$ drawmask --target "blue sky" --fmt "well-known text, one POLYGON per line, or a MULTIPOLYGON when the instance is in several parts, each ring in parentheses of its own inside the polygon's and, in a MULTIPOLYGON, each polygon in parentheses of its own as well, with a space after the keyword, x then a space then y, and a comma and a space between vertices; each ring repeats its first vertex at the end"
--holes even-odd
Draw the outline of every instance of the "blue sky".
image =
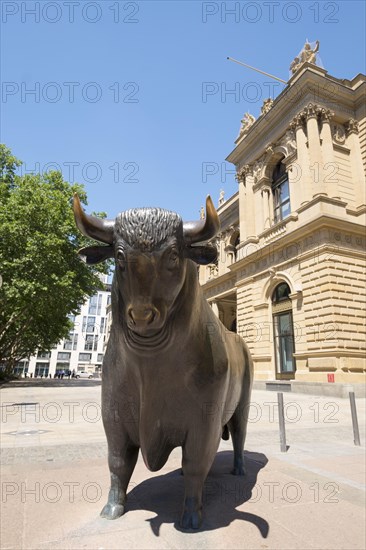
POLYGON ((85 184, 89 199, 89 210, 105 210, 111 218, 122 210, 137 206, 160 206, 179 212, 186 219, 196 218, 207 194, 211 194, 216 205, 221 187, 227 198, 237 190, 233 167, 223 161, 233 148, 243 114, 248 111, 257 117, 264 99, 281 91, 283 85, 226 60, 228 55, 287 80, 289 64, 301 49, 306 39, 320 41, 320 55, 325 68, 335 77, 350 79, 365 69, 365 3, 361 1, 323 2, 256 2, 142 1, 60 1, 20 2, 2 0, 2 55, 1 140, 25 163, 24 170, 43 170, 55 162, 61 167, 65 178, 85 184), (236 88, 240 95, 226 93, 236 88))

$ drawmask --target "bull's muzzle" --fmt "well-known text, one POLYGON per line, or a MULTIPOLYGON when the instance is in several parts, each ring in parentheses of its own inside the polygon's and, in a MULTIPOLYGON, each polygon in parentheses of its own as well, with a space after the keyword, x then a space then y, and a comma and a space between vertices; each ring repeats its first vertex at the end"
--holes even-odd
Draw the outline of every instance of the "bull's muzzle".
POLYGON ((138 333, 142 335, 148 335, 153 333, 160 329, 159 322, 160 315, 158 310, 153 306, 143 306, 139 307, 129 307, 127 312, 128 320, 127 320, 129 328, 133 331, 138 333))

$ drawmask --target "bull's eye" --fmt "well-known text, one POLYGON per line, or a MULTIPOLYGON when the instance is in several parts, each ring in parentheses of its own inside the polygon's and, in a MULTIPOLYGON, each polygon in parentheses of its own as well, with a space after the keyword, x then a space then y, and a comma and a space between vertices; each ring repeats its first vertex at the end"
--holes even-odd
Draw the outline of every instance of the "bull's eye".
POLYGON ((168 263, 168 267, 171 269, 173 269, 178 265, 179 259, 179 255, 177 250, 176 249, 172 249, 169 255, 168 263))
POLYGON ((124 251, 119 250, 117 253, 116 259, 117 263, 121 270, 124 270, 125 268, 126 261, 125 254, 122 252, 124 251))

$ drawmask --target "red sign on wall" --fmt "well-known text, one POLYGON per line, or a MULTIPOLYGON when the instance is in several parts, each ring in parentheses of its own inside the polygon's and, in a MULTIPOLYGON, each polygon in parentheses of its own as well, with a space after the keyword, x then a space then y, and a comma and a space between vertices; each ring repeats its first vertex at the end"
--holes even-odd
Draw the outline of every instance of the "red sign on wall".
POLYGON ((328 382, 334 383, 335 381, 334 373, 330 373, 332 374, 327 374, 328 382))

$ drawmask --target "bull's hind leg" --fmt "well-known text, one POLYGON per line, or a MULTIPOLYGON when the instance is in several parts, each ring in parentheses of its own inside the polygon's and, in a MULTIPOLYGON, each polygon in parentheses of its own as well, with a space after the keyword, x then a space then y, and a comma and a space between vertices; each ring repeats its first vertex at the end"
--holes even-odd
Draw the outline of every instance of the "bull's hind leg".
POLYGON ((127 488, 137 460, 139 448, 128 446, 122 448, 109 448, 108 459, 111 480, 111 484, 107 503, 102 510, 101 517, 108 519, 116 519, 123 515, 126 498, 127 488))
POLYGON ((234 455, 234 462, 232 474, 241 476, 245 475, 244 456, 244 447, 246 435, 249 412, 251 391, 253 372, 253 367, 250 357, 246 354, 247 361, 243 384, 241 399, 233 415, 228 424, 233 443, 234 455))
POLYGON ((247 419, 242 408, 239 404, 233 416, 229 422, 229 427, 233 443, 234 455, 234 463, 233 468, 231 473, 234 475, 238 475, 242 476, 245 475, 244 458, 244 446, 246 434, 247 419))

